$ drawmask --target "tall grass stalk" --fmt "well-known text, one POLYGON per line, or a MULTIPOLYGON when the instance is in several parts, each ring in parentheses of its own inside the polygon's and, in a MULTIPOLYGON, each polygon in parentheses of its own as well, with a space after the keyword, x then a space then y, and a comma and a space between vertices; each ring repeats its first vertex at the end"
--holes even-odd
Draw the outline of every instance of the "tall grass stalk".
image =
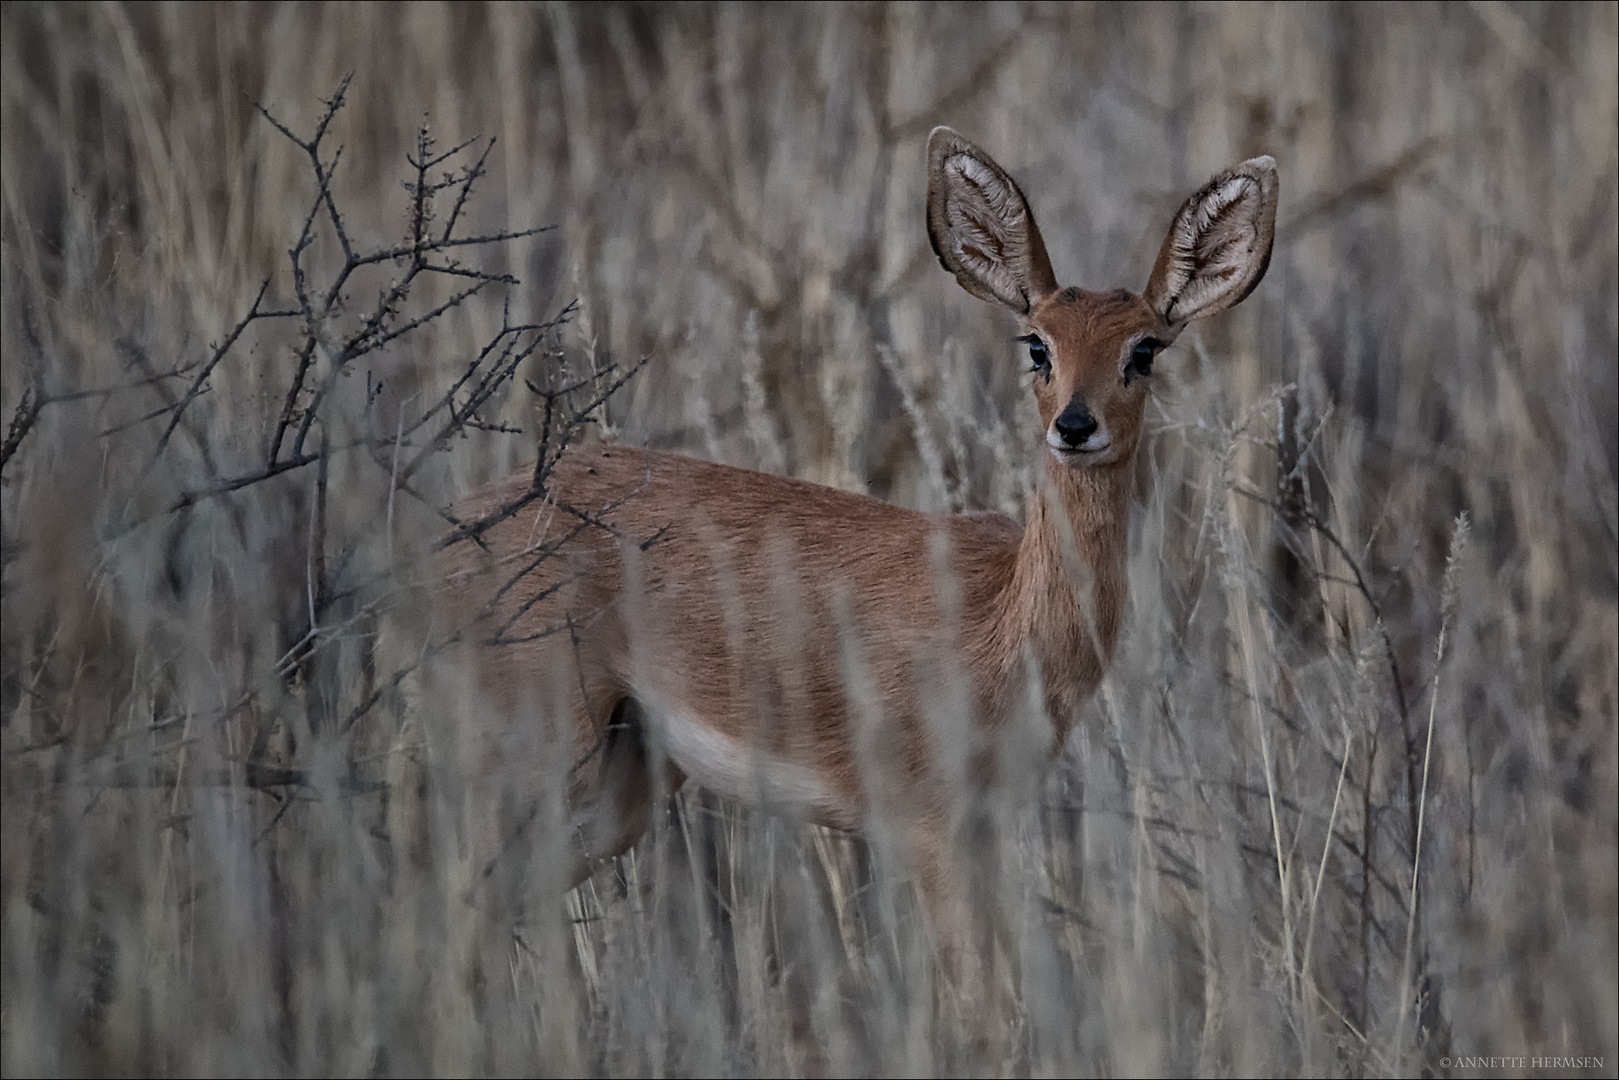
MULTIPOLYGON (((1619 10, 1592 5, 72 5, 0 4, 0 1072, 41 1073, 1095 1074, 1398 1074, 1465 1055, 1619 1054, 1619 10), (548 763, 495 801, 469 764, 485 735, 555 746, 552 703, 533 700, 515 723, 442 642, 443 613, 422 598, 439 546, 482 534, 451 508, 480 482, 522 470, 538 558, 559 556, 571 526, 543 489, 560 448, 609 438, 838 485, 916 508, 1023 513, 1043 448, 1013 330, 941 272, 923 230, 924 144, 941 122, 988 148, 1026 190, 1064 283, 1140 289, 1177 202, 1217 168, 1268 152, 1282 175, 1276 247, 1265 282, 1240 308, 1185 335, 1156 364, 1131 514, 1129 612, 1106 683, 1027 803, 960 806, 977 831, 972 897, 987 930, 982 1007, 966 1022, 939 981, 902 855, 877 822, 866 841, 686 789, 663 795, 642 845, 559 896, 564 764, 548 763), (508 840, 497 866, 474 867, 472 838, 494 823, 508 840)), ((941 746, 968 728, 948 664, 929 657, 941 746)), ((853 629, 842 643, 850 699, 880 717, 853 629)))

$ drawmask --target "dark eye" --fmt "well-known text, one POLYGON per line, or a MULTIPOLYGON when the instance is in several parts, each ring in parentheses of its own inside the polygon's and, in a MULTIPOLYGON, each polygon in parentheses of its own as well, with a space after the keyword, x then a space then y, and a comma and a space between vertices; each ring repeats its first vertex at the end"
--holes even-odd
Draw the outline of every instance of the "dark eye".
POLYGON ((1130 358, 1125 367, 1123 377, 1124 384, 1128 385, 1137 377, 1150 375, 1155 354, 1164 347, 1162 343, 1154 339, 1146 338, 1134 345, 1130 358))
POLYGON ((1051 366, 1049 354, 1045 344, 1037 335, 1029 335, 1019 339, 1027 344, 1030 358, 1032 364, 1031 371, 1044 374, 1049 381, 1051 366))

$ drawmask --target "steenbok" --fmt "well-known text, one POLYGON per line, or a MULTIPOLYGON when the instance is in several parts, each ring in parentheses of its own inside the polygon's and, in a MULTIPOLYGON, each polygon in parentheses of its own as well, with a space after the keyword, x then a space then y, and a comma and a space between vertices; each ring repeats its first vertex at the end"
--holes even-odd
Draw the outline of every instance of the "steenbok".
MULTIPOLYGON (((1216 175, 1177 211, 1143 293, 1060 288, 1023 191, 985 151, 943 126, 929 137, 927 228, 937 257, 969 293, 1011 310, 1026 344, 1042 428, 1028 437, 1043 465, 1024 528, 1001 514, 931 515, 852 493, 668 453, 601 445, 575 446, 555 464, 541 500, 531 495, 532 469, 481 488, 456 508, 461 520, 484 518, 528 497, 528 508, 443 554, 448 606, 461 620, 469 703, 487 717, 469 776, 538 802, 543 781, 562 791, 572 862, 557 876, 572 885, 644 834, 657 795, 690 780, 723 796, 787 810, 836 829, 867 830, 879 820, 907 861, 935 930, 964 916, 964 874, 956 848, 964 800, 1030 786, 1039 763, 1058 753, 1111 659, 1125 607, 1127 528, 1132 474, 1154 359, 1191 321, 1236 305, 1261 281, 1271 252, 1279 180, 1271 157, 1257 157, 1216 175)), ((515 839, 510 818, 481 843, 489 860, 515 839)))

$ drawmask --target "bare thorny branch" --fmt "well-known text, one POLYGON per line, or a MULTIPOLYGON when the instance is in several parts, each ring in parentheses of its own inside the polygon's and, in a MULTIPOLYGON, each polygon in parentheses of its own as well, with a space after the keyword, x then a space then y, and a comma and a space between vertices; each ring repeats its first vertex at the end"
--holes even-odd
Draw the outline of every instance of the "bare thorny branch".
MULTIPOLYGON (((494 288, 519 284, 513 275, 468 261, 492 247, 539 234, 545 227, 479 232, 470 227, 476 185, 486 175, 495 140, 470 140, 439 150, 424 122, 409 153, 407 222, 401 241, 367 247, 346 222, 334 186, 343 147, 334 144, 335 119, 346 102, 347 77, 323 105, 312 134, 304 138, 260 104, 254 106, 267 123, 304 152, 316 189, 289 250, 292 302, 276 302, 274 279, 263 280, 245 314, 203 358, 162 374, 186 379, 184 392, 166 397, 163 406, 102 433, 107 437, 165 416, 147 471, 175 446, 174 433, 185 426, 204 453, 209 441, 188 422, 220 373, 263 320, 294 320, 290 371, 259 466, 236 475, 209 466, 204 484, 171 496, 158 513, 178 514, 211 499, 232 496, 315 464, 304 523, 290 523, 308 552, 297 606, 303 626, 289 628, 287 651, 270 675, 303 691, 310 735, 342 739, 427 657, 455 640, 436 642, 399 670, 382 673, 334 712, 344 691, 335 659, 341 642, 374 634, 375 621, 405 586, 392 576, 392 548, 381 578, 352 556, 364 538, 336 535, 340 518, 327 514, 334 456, 360 454, 387 476, 390 524, 395 491, 424 503, 450 527, 431 552, 467 539, 479 544, 487 530, 546 496, 551 469, 644 362, 609 366, 583 379, 570 374, 556 338, 577 308, 572 302, 548 320, 513 320, 508 300, 498 330, 470 355, 441 392, 411 395, 416 404, 381 436, 338 408, 355 408, 333 391, 363 358, 378 356, 494 288), (423 467, 465 434, 477 431, 524 435, 492 413, 529 364, 524 384, 535 397, 537 459, 529 489, 478 521, 462 521, 448 508, 434 504, 413 481, 423 467), (351 305, 358 271, 391 265, 398 270, 359 311, 351 305), (419 284, 431 276, 460 284, 430 306, 413 303, 419 284), (332 242, 336 257, 323 263, 317 256, 323 236, 332 242)), ((273 754, 262 737, 228 775, 262 791, 308 786, 296 744, 273 754)), ((45 406, 66 397, 46 391, 39 361, 10 421, 0 463, 10 459, 45 406)), ((573 522, 569 537, 592 527, 616 533, 604 516, 614 509, 561 506, 550 504, 573 522)), ((523 559, 525 575, 556 553, 552 543, 523 559)), ((342 789, 352 793, 375 788, 355 773, 342 789)), ((259 691, 244 686, 241 700, 251 700, 259 691)), ((363 409, 369 410, 376 396, 368 392, 363 409)))
MULTIPOLYGON (((296 370, 268 449, 266 469, 276 467, 289 430, 297 423, 292 458, 304 457, 304 445, 332 386, 354 361, 431 324, 493 284, 517 285, 515 276, 466 267, 450 256, 457 249, 495 245, 548 231, 541 227, 470 236, 454 235, 477 181, 487 173, 487 159, 496 142, 490 138, 474 162, 434 180, 430 172, 459 156, 472 145, 472 139, 437 153, 427 124, 419 128, 414 152, 407 155, 414 177, 404 185, 412 197, 407 242, 365 253, 355 249, 331 188, 342 147, 325 160, 322 147, 332 119, 344 102, 347 78, 329 100, 312 139, 301 140, 260 105, 261 114, 307 154, 319 189, 295 246, 289 251, 296 295, 304 323, 296 370), (343 291, 357 270, 390 262, 404 265, 402 274, 381 292, 358 326, 342 336, 331 333, 343 303, 343 291), (345 259, 318 296, 310 286, 306 257, 323 210, 345 259), (414 284, 424 273, 471 280, 471 284, 425 313, 407 317, 403 313, 414 284), (454 203, 443 230, 435 235, 431 228, 437 196, 453 189, 454 203), (315 356, 322 351, 329 353, 326 376, 312 389, 307 382, 315 356), (300 410, 299 402, 307 393, 310 398, 300 410)), ((566 313, 550 323, 513 327, 506 321, 496 340, 529 332, 536 336, 565 322, 566 313)))
MULTIPOLYGON (((261 104, 254 103, 261 117, 306 154, 318 188, 294 245, 288 250, 296 305, 287 309, 267 309, 263 303, 271 282, 266 280, 250 309, 198 370, 182 400, 142 418, 171 415, 156 452, 162 454, 188 405, 208 391, 208 380, 254 321, 273 318, 300 318, 294 370, 261 468, 185 492, 166 505, 172 513, 224 493, 235 492, 322 459, 308 443, 334 385, 356 362, 432 324, 494 285, 517 285, 516 277, 465 265, 454 256, 461 249, 477 249, 543 233, 549 226, 457 236, 478 180, 485 176, 495 139, 488 140, 471 164, 433 174, 468 151, 475 139, 438 151, 425 122, 418 130, 415 148, 407 156, 413 175, 404 185, 411 196, 407 236, 402 243, 369 251, 356 246, 332 188, 343 147, 327 151, 333 120, 344 105, 349 81, 346 77, 325 105, 311 137, 302 138, 261 104), (347 332, 340 330, 347 288, 357 270, 391 262, 402 265, 402 273, 379 293, 371 308, 347 332), (469 285, 425 312, 406 314, 413 287, 425 274, 470 281, 469 285), (309 256, 324 222, 342 252, 342 263, 319 285, 309 256), (433 228, 438 198, 448 192, 454 197, 441 229, 433 228), (323 378, 311 383, 316 357, 322 357, 323 378)), ((568 321, 576 307, 571 303, 548 321, 515 324, 505 315, 501 328, 438 401, 402 427, 395 440, 410 440, 436 419, 430 436, 411 449, 407 464, 394 472, 398 490, 414 494, 407 481, 436 453, 447 448, 455 437, 471 429, 515 433, 516 429, 486 419, 482 412, 550 335, 568 321)), ((19 441, 43 399, 31 393, 20 404, 6 448, 19 441)), ((362 438, 338 444, 327 452, 382 447, 362 438)), ((541 441, 556 439, 548 428, 541 441)))
MULTIPOLYGON (((21 306, 21 317, 27 349, 23 362, 28 380, 12 413, 0 451, 0 470, 9 463, 37 422, 45 407, 93 398, 110 398, 134 389, 155 386, 190 373, 196 364, 182 364, 166 371, 149 371, 144 376, 112 386, 72 390, 50 390, 45 377, 46 352, 32 306, 25 299, 21 306)), ((178 404, 171 402, 158 409, 102 432, 103 438, 176 409, 178 404)))

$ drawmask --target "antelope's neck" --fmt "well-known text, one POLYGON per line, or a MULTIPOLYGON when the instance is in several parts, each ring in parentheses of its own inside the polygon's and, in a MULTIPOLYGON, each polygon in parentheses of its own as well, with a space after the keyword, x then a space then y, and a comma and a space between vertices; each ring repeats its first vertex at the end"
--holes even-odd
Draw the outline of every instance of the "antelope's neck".
MULTIPOLYGON (((1098 685, 1114 650, 1127 597, 1126 565, 1132 468, 1129 461, 1093 469, 1069 469, 1049 457, 1017 551, 1015 566, 999 612, 999 641, 1022 653, 1025 646, 1038 662, 1059 748, 1083 705, 1098 685)), ((1007 672, 1019 670, 1022 657, 1005 656, 1007 672)))

